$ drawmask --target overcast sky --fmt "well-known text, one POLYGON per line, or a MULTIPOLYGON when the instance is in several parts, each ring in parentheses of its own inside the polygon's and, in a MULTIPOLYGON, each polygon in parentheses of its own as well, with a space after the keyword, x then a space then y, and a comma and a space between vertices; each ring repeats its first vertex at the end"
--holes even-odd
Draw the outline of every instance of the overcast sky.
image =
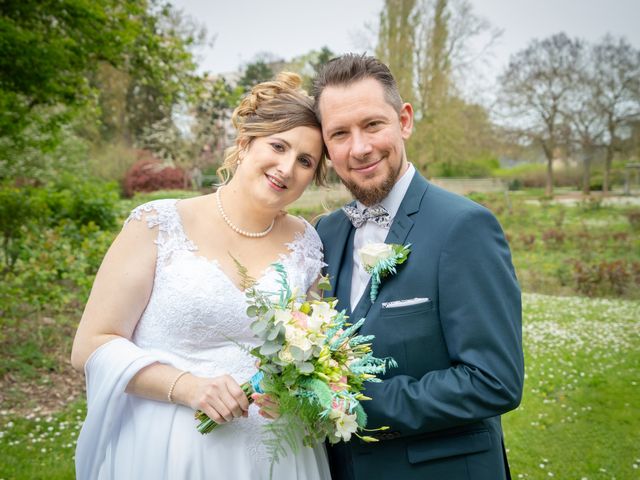
MULTIPOLYGON (((216 35, 213 45, 198 52, 202 72, 223 73, 237 70, 244 63, 251 62, 259 52, 269 52, 286 60, 326 45, 336 53, 364 51, 374 40, 366 25, 376 25, 383 0, 324 0, 311 2, 303 0, 172 0, 173 4, 204 25, 210 36, 216 35)), ((640 0, 471 0, 476 13, 490 21, 493 26, 503 30, 503 34, 494 50, 493 71, 498 72, 504 68, 511 54, 523 48, 534 38, 542 38, 561 31, 591 41, 597 40, 607 33, 626 37, 635 47, 640 47, 640 0)))

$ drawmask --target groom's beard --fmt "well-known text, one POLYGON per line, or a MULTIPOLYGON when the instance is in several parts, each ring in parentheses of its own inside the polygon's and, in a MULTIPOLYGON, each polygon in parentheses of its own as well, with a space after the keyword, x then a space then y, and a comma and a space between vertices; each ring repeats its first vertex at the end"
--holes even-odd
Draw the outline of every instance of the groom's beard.
POLYGON ((395 184, 398 178, 404 162, 401 163, 398 169, 389 169, 389 172, 387 176, 380 184, 364 187, 359 185, 352 181, 340 179, 356 200, 368 207, 373 205, 379 203, 387 197, 395 184))

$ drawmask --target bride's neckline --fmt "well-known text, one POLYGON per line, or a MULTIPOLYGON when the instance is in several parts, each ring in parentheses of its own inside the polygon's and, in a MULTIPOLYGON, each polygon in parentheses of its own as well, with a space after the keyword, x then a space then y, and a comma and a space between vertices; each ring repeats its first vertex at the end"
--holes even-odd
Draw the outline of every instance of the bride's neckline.
MULTIPOLYGON (((197 243, 192 240, 187 234, 184 225, 182 217, 178 209, 178 204, 181 200, 177 199, 173 202, 173 206, 181 234, 191 247, 188 251, 193 257, 215 267, 228 283, 237 291, 243 295, 247 292, 236 284, 224 269, 217 258, 210 258, 195 252, 201 251, 197 243)), ((304 222, 304 230, 301 232, 295 232, 293 239, 289 242, 284 243, 288 251, 279 253, 276 258, 267 264, 254 279, 257 286, 269 273, 273 272, 273 265, 276 263, 282 263, 287 260, 293 255, 297 243, 304 240, 308 233, 311 226, 304 218, 298 217, 304 222)))

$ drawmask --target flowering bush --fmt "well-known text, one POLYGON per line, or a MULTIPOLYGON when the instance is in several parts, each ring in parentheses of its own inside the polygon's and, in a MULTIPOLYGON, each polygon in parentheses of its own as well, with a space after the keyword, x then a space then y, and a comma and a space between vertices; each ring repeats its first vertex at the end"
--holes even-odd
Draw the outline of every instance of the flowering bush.
POLYGON ((164 189, 179 189, 184 188, 187 184, 187 179, 184 170, 178 167, 171 166, 163 163, 155 157, 141 153, 140 158, 129 170, 126 175, 124 181, 124 192, 127 197, 131 197, 136 192, 147 192, 164 189))

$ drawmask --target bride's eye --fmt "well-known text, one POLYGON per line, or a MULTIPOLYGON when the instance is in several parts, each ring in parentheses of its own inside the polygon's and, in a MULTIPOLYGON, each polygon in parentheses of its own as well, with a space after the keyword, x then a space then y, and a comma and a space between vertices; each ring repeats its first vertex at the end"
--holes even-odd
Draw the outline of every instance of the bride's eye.
POLYGON ((310 168, 313 167, 313 162, 309 157, 305 156, 302 156, 298 158, 298 160, 302 165, 302 166, 306 168, 310 168))
POLYGON ((276 142, 272 142, 274 143, 271 143, 272 148, 277 152, 281 153, 285 151, 285 148, 283 144, 276 142))

